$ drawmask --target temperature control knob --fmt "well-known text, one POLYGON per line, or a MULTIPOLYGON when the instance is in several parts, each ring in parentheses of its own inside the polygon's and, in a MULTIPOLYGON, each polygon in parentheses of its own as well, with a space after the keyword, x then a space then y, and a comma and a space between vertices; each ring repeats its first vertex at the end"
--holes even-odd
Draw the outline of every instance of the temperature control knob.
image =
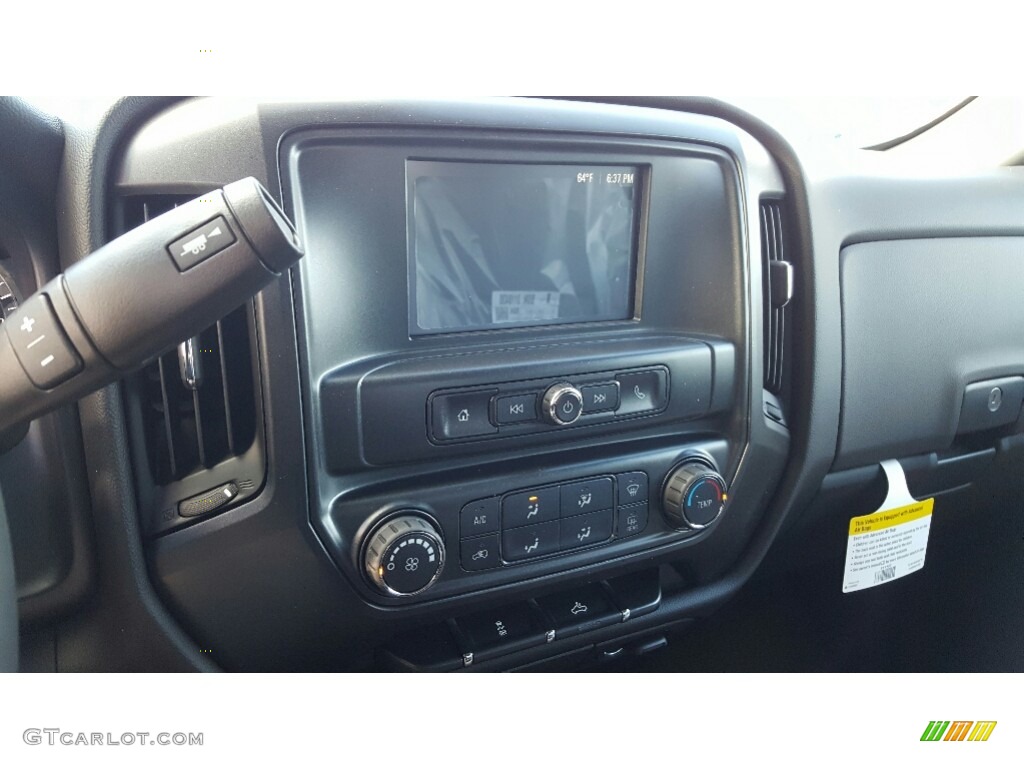
POLYGON ((545 420, 556 425, 567 425, 576 421, 582 413, 583 397, 579 389, 568 383, 559 383, 548 388, 543 396, 541 412, 545 420))
POLYGON ((383 593, 392 596, 404 596, 416 594, 427 589, 437 580, 444 566, 445 552, 442 537, 435 525, 419 514, 403 513, 380 524, 371 534, 364 547, 364 566, 372 583, 383 593))
POLYGON ((727 487, 725 481, 709 462, 702 459, 691 459, 676 467, 669 475, 664 486, 663 499, 663 511, 670 525, 683 529, 700 530, 708 527, 720 516, 727 498, 727 487))

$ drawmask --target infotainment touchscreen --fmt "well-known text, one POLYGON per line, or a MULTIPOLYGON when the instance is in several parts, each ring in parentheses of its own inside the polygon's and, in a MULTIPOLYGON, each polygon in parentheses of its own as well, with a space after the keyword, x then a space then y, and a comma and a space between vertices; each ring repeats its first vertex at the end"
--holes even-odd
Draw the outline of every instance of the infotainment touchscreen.
POLYGON ((640 167, 633 166, 478 163, 407 161, 411 333, 415 335, 552 324, 618 320, 633 318, 638 246, 640 167))

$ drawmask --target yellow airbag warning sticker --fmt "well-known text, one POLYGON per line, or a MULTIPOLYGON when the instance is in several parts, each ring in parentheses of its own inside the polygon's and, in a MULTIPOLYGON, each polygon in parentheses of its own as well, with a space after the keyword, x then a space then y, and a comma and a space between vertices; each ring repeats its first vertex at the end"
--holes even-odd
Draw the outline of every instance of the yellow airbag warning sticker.
POLYGON ((935 499, 915 500, 909 494, 902 468, 896 460, 881 463, 889 481, 889 494, 880 509, 868 515, 853 518, 850 522, 847 552, 842 591, 848 593, 876 586, 900 578, 923 568, 935 499))
POLYGON ((930 515, 933 507, 933 498, 891 510, 875 512, 869 515, 853 518, 850 523, 849 532, 850 536, 858 535, 880 531, 906 524, 930 515))

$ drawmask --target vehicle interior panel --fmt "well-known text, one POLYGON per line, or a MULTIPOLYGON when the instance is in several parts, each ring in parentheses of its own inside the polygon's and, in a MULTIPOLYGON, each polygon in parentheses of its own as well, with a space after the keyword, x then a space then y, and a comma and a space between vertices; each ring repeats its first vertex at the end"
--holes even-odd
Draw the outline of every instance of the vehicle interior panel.
POLYGON ((850 150, 840 157, 786 138, 784 129, 730 104, 707 98, 515 98, 328 101, 131 97, 77 120, 57 120, 19 99, 0 98, 0 276, 0 361, 17 373, 0 382, 0 587, 0 667, 36 671, 1014 671, 1024 667, 1019 638, 1024 480, 1024 246, 1024 180, 1019 165, 956 173, 908 166, 886 151, 850 150), (935 498, 923 567, 897 579, 881 568, 872 588, 844 592, 855 519, 884 508, 892 493, 880 462, 897 459, 913 501, 935 498), (31 349, 37 322, 65 346, 31 349))

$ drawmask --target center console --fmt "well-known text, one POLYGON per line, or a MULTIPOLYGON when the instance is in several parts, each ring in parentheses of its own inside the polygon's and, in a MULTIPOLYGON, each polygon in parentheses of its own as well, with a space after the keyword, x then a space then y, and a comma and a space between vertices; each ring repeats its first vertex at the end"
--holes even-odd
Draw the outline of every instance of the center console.
POLYGON ((784 466, 789 446, 784 397, 769 393, 784 375, 780 297, 787 281, 768 291, 768 274, 791 278, 787 264, 761 256, 782 251, 776 214, 786 190, 765 147, 725 120, 658 110, 521 99, 397 104, 268 104, 219 128, 203 101, 178 106, 166 119, 212 128, 172 151, 162 141, 160 116, 131 145, 120 185, 136 194, 190 189, 180 179, 202 176, 209 167, 249 168, 280 194, 307 253, 290 276, 254 304, 267 481, 251 485, 245 498, 156 533, 148 546, 153 578, 181 621, 231 668, 373 668, 384 657, 399 668, 508 668, 525 663, 519 654, 554 655, 686 620, 730 591, 721 586, 751 543, 784 466), (440 649, 437 658, 410 658, 426 646, 440 649))
POLYGON ((579 134, 393 127, 371 131, 347 128, 296 131, 282 145, 287 190, 308 254, 301 268, 301 305, 320 504, 313 510, 312 524, 332 559, 366 601, 383 607, 431 603, 554 574, 680 550, 712 537, 721 520, 747 529, 757 503, 730 493, 748 441, 747 405, 750 399, 749 274, 742 179, 736 157, 723 148, 700 143, 579 134))

